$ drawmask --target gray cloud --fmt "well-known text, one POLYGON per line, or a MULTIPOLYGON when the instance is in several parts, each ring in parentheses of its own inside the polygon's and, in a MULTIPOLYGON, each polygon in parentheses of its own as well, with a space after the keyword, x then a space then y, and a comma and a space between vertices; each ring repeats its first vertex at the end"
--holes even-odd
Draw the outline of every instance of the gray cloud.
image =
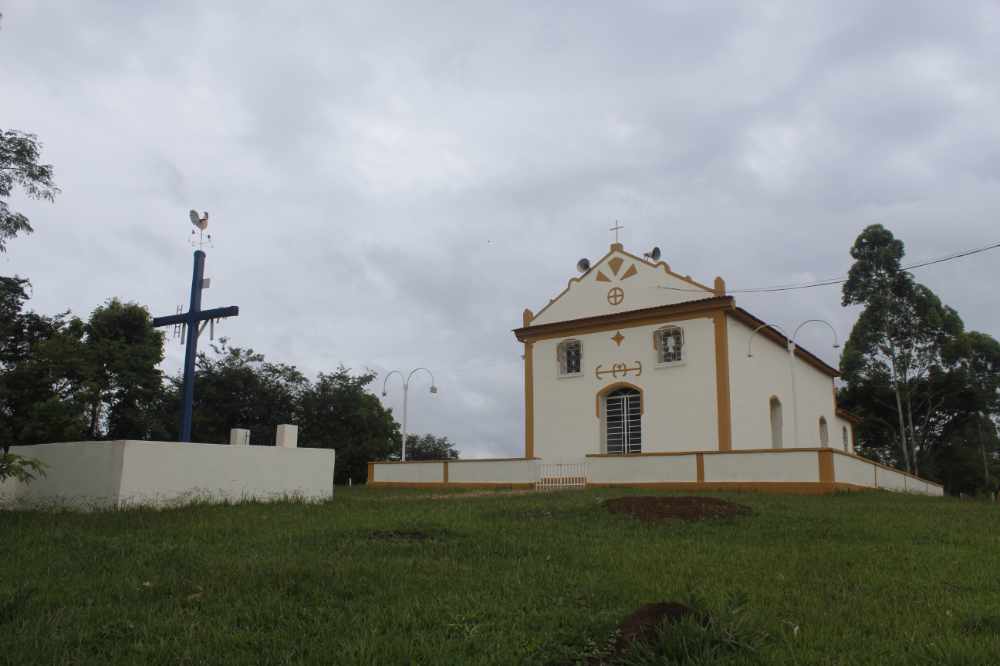
MULTIPOLYGON (((578 257, 604 254, 615 218, 627 225, 623 241, 637 253, 659 244, 673 268, 706 282, 721 273, 732 288, 785 283, 844 273, 848 247, 862 227, 878 221, 895 230, 914 261, 995 240, 1000 162, 998 10, 993 3, 740 3, 524 3, 518 6, 424 3, 360 3, 353 7, 315 3, 24 3, 5 6, 0 41, 0 122, 40 134, 64 192, 54 205, 16 201, 31 216, 38 233, 13 243, 0 271, 30 276, 38 310, 87 312, 112 294, 145 303, 158 315, 184 301, 189 264, 187 207, 210 210, 216 242, 208 256, 209 304, 239 304, 243 314, 220 330, 234 341, 315 373, 343 363, 358 369, 432 367, 442 393, 413 393, 411 427, 449 435, 467 455, 516 455, 522 442, 521 351, 511 334, 526 306, 537 310, 564 287, 578 257)), ((1000 323, 990 292, 995 259, 983 256, 925 270, 918 275, 975 328, 998 334, 1000 323)), ((841 308, 836 287, 738 298, 741 305, 784 326, 815 316, 829 318, 846 337, 857 312, 841 308)), ((804 331, 804 343, 835 364, 826 331, 804 331)), ((165 367, 176 369, 182 349, 171 344, 165 367)), ((397 386, 387 404, 402 405, 397 386)))

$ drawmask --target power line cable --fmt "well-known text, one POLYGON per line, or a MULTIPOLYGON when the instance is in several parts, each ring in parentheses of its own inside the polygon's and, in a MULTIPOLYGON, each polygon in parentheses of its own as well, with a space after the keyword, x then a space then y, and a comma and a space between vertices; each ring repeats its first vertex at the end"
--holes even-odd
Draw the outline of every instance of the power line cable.
MULTIPOLYGON (((740 289, 727 289, 726 293, 770 293, 804 289, 841 284, 849 279, 845 276, 838 276, 812 282, 740 289)), ((993 244, 978 248, 960 251, 934 259, 916 263, 901 267, 904 272, 965 257, 1000 248, 1000 242, 993 244)), ((696 289, 664 286, 660 285, 659 288, 676 291, 702 293, 704 289, 696 289)))

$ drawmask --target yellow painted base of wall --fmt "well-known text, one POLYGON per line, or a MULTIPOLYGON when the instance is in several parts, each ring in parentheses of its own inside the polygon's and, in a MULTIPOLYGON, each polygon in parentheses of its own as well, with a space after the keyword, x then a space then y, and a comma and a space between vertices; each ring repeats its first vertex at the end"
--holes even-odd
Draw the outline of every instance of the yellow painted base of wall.
POLYGON ((369 482, 365 485, 375 488, 409 488, 432 489, 481 489, 514 490, 534 489, 535 484, 527 483, 427 483, 401 482, 369 482))
MULTIPOLYGON (((677 483, 587 484, 591 488, 635 488, 668 491, 703 492, 736 492, 740 493, 759 492, 798 495, 826 495, 841 491, 870 491, 875 489, 844 483, 823 483, 807 482, 803 483, 783 482, 755 482, 677 483)), ((535 489, 535 484, 485 483, 472 484, 462 483, 422 483, 400 482, 367 482, 368 487, 384 488, 481 490, 485 489, 500 490, 514 490, 535 489)))

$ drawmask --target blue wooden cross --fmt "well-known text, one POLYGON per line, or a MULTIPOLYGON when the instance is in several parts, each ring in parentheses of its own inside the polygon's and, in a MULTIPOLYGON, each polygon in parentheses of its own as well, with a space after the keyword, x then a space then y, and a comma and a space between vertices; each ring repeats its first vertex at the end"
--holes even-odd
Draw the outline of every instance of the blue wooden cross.
POLYGON ((175 325, 186 325, 186 344, 183 380, 183 391, 182 414, 179 442, 191 442, 195 367, 200 324, 207 321, 240 315, 238 305, 201 311, 202 290, 207 287, 207 281, 203 278, 205 258, 205 254, 201 249, 194 251, 194 264, 189 311, 185 313, 153 318, 153 327, 161 327, 175 325))

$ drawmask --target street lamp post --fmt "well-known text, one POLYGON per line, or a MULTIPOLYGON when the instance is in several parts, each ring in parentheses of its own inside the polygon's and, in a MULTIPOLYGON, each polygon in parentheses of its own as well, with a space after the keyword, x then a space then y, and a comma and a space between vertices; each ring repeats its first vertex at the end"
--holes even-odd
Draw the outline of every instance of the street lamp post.
POLYGON ((796 379, 794 368, 794 358, 797 337, 801 329, 806 325, 812 323, 820 323, 825 325, 832 331, 834 338, 833 348, 840 348, 836 330, 830 322, 820 319, 811 319, 804 321, 798 325, 790 338, 781 326, 764 323, 755 328, 748 341, 748 358, 753 356, 751 347, 754 336, 761 329, 767 327, 779 329, 785 337, 787 344, 791 385, 793 420, 793 444, 799 444, 799 430, 796 379))
POLYGON ((410 381, 415 373, 422 370, 428 373, 431 378, 431 385, 429 391, 432 395, 438 392, 432 372, 428 368, 418 367, 411 371, 405 379, 400 371, 394 370, 388 373, 384 378, 382 394, 383 397, 387 396, 387 383, 389 378, 394 374, 398 374, 403 384, 404 399, 403 402, 402 438, 401 461, 405 462, 406 458, 407 421, 408 403, 408 390, 410 381))

